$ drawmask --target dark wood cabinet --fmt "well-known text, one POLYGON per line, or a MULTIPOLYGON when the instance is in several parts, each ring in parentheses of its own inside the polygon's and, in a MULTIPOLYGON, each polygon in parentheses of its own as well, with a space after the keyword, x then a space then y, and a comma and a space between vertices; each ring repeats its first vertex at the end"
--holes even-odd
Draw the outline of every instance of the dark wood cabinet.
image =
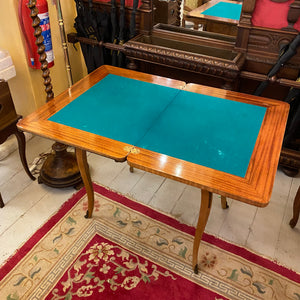
MULTIPOLYGON (((25 153, 25 136, 23 132, 19 131, 16 125, 18 121, 22 116, 18 115, 16 112, 9 88, 8 83, 0 79, 0 144, 4 143, 10 135, 14 134, 17 139, 21 161, 26 172, 31 179, 35 181, 35 177, 31 173, 28 167, 26 158, 25 153)), ((0 193, 0 208, 4 207, 4 203, 0 193)))
POLYGON ((175 25, 180 25, 176 23, 179 21, 178 20, 177 16, 179 12, 178 1, 174 0, 155 0, 153 1, 154 9, 154 22, 155 24, 159 23, 175 25))

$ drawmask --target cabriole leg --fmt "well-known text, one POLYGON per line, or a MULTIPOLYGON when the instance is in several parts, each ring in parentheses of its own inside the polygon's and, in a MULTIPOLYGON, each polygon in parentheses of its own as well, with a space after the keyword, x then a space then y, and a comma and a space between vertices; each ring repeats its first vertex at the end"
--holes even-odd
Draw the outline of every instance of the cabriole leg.
POLYGON ((200 244, 201 239, 206 226, 210 211, 212 202, 212 193, 208 191, 204 190, 201 190, 201 203, 199 215, 194 239, 193 252, 193 263, 194 271, 197 275, 198 273, 198 268, 199 270, 198 261, 198 252, 200 244))
POLYGON ((88 209, 87 213, 85 217, 87 218, 91 218, 94 206, 94 192, 90 174, 89 167, 87 162, 87 158, 86 151, 81 149, 76 148, 75 151, 78 165, 84 185, 86 189, 88 200, 88 209))

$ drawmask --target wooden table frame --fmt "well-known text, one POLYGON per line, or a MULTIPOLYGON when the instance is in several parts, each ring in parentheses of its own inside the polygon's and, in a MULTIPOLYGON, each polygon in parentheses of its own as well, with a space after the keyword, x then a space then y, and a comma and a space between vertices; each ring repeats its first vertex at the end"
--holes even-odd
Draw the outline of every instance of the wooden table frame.
POLYGON ((256 206, 263 207, 267 205, 270 199, 278 162, 289 109, 289 105, 279 101, 193 84, 186 84, 180 81, 109 66, 102 66, 75 84, 70 88, 44 105, 35 112, 22 120, 18 124, 19 129, 57 141, 75 147, 78 164, 87 193, 88 201, 88 209, 86 217, 92 217, 94 202, 94 193, 86 153, 88 151, 113 159, 120 162, 127 161, 131 168, 137 168, 197 187, 201 189, 201 203, 194 241, 193 252, 193 263, 194 271, 198 273, 198 251, 200 243, 210 212, 212 200, 212 193, 216 193, 222 196, 222 206, 226 208, 226 196, 256 206), (240 177, 223 172, 144 149, 60 124, 48 121, 48 118, 79 96, 108 74, 114 74, 138 80, 213 96, 267 107, 266 112, 245 177, 240 177), (181 171, 178 175, 178 166, 180 166, 181 171))
POLYGON ((225 0, 211 0, 200 6, 192 10, 185 15, 185 21, 190 21, 194 23, 194 30, 198 30, 199 23, 203 25, 203 30, 225 34, 229 35, 236 36, 237 32, 237 26, 240 20, 236 20, 227 18, 218 17, 206 15, 202 12, 204 12, 211 7, 222 1, 223 2, 238 4, 239 2, 235 1, 225 0))

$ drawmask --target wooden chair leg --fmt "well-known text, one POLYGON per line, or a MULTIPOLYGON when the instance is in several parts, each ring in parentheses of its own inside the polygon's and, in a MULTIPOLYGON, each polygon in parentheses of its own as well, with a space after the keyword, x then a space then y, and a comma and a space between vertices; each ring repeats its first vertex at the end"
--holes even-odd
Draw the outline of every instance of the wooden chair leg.
POLYGON ((296 226, 296 225, 298 221, 300 212, 300 185, 299 187, 295 197, 293 207, 293 217, 290 221, 289 223, 292 229, 293 228, 296 226))
POLYGON ((229 207, 227 201, 226 197, 225 196, 221 196, 221 205, 223 209, 227 209, 229 207))
POLYGON ((85 216, 87 218, 91 218, 92 216, 93 211, 94 207, 94 191, 88 164, 87 159, 86 151, 75 147, 75 151, 78 165, 84 185, 85 186, 88 199, 88 210, 85 216))
POLYGON ((212 193, 208 191, 202 189, 201 192, 201 204, 199 214, 198 221, 195 233, 194 241, 193 246, 193 254, 192 259, 194 271, 195 274, 198 274, 199 270, 198 259, 198 253, 201 239, 207 223, 211 208, 212 200, 212 193))
POLYGON ((4 203, 0 192, 0 208, 3 208, 4 207, 4 203))
POLYGON ((33 180, 35 180, 35 178, 31 173, 28 167, 28 166, 25 153, 25 136, 23 132, 16 130, 15 134, 17 138, 18 143, 18 147, 21 160, 23 166, 25 170, 25 171, 29 177, 33 180))

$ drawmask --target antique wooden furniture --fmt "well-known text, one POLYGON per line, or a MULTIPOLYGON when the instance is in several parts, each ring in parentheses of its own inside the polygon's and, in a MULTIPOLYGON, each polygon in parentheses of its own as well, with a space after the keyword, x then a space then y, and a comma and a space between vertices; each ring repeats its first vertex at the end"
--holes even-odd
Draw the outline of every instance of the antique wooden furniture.
POLYGON ((154 10, 154 24, 159 23, 161 23, 173 25, 180 25, 179 22, 178 14, 180 14, 180 7, 177 0, 153 0, 154 10))
POLYGON ((79 37, 75 34, 68 34, 68 41, 72 43, 81 42, 85 42, 93 45, 121 51, 125 54, 129 61, 128 68, 135 69, 152 74, 164 76, 190 82, 205 84, 216 87, 221 87, 227 89, 236 89, 238 84, 238 78, 241 68, 244 63, 244 55, 234 51, 235 41, 234 37, 209 32, 197 31, 176 26, 164 24, 156 24, 150 33, 141 33, 128 41, 121 46, 110 43, 102 43, 84 38, 79 37))
POLYGON ((208 32, 198 31, 162 24, 158 24, 153 27, 151 35, 141 34, 130 40, 124 46, 124 52, 138 70, 153 74, 166 76, 189 82, 200 83, 216 87, 221 87, 227 89, 235 89, 238 82, 237 80, 241 68, 244 63, 244 55, 233 51, 235 40, 233 37, 208 32))
MULTIPOLYGON (((239 80, 239 90, 248 93, 253 93, 261 81, 268 80, 270 83, 262 95, 276 99, 285 99, 291 86, 299 88, 299 82, 296 81, 299 72, 300 58, 300 51, 296 49, 297 53, 282 66, 280 66, 279 71, 275 76, 269 77, 267 75, 271 69, 278 61, 279 55, 287 44, 293 41, 299 33, 300 27, 300 1, 296 0, 292 3, 285 1, 255 0, 245 0, 243 4, 236 41, 235 50, 240 53, 245 53, 245 62, 240 73, 239 80)), ((287 175, 294 176, 300 171, 299 158, 299 149, 282 149, 280 160, 280 164, 287 175)))
POLYGON ((262 207, 268 204, 271 194, 276 171, 289 108, 287 104, 282 102, 194 84, 190 84, 170 79, 124 69, 106 66, 102 66, 69 89, 46 104, 36 112, 17 123, 20 129, 53 139, 75 147, 79 166, 88 196, 88 205, 87 218, 92 216, 94 197, 91 179, 88 168, 86 151, 90 151, 113 159, 120 162, 125 161, 131 166, 201 188, 202 194, 201 205, 193 250, 193 266, 198 273, 197 259, 199 244, 209 215, 213 193, 262 207), (136 112, 133 117, 127 118, 132 111, 136 112), (111 93, 118 86, 118 93, 111 93))
POLYGON ((291 149, 284 147, 283 147, 281 151, 280 159, 279 163, 281 167, 282 167, 285 174, 291 177, 293 177, 297 175, 300 169, 300 151, 298 150, 291 149))
MULTIPOLYGON (((244 54, 239 54, 234 51, 235 41, 235 37, 214 33, 190 30, 175 26, 159 23, 153 27, 153 20, 155 12, 153 9, 153 1, 146 0, 142 0, 136 15, 136 34, 139 35, 121 45, 105 42, 100 42, 90 39, 79 37, 75 34, 68 34, 68 41, 72 43, 80 42, 113 50, 117 50, 123 52, 129 60, 127 67, 131 69, 135 69, 156 75, 160 75, 185 81, 204 84, 217 87, 222 87, 226 89, 237 89, 239 73, 244 62, 244 54)), ((110 3, 104 2, 100 0, 93 0, 93 7, 101 12, 104 11, 110 11, 110 3)), ((130 17, 132 7, 125 7, 127 24, 130 17)), ((180 24, 180 17, 178 13, 176 24, 180 24)), ((177 0, 177 5, 181 6, 181 1, 177 0)), ((83 0, 86 5, 88 1, 83 0)))
POLYGON ((299 187, 295 197, 293 205, 293 217, 290 221, 289 225, 293 228, 295 227, 298 221, 300 212, 300 185, 299 187))
MULTIPOLYGON (((183 31, 182 28, 160 24, 153 26, 153 2, 149 0, 142 0, 136 15, 137 21, 136 33, 150 38, 143 38, 146 42, 143 46, 143 42, 139 43, 139 48, 132 48, 131 40, 123 45, 114 45, 110 43, 99 43, 92 40, 77 37, 76 34, 68 34, 68 41, 75 43, 79 41, 111 49, 116 49, 130 55, 131 60, 128 67, 137 69, 158 75, 162 74, 172 78, 182 80, 180 76, 184 77, 185 81, 222 87, 225 83, 219 80, 220 68, 225 70, 221 76, 225 80, 228 73, 232 75, 232 65, 225 61, 215 60, 215 57, 223 59, 214 53, 225 49, 231 51, 233 56, 244 57, 236 64, 234 73, 238 73, 238 77, 232 76, 227 81, 234 81, 236 85, 225 84, 225 87, 252 94, 260 81, 264 80, 270 68, 276 63, 281 46, 286 45, 298 34, 288 26, 283 29, 264 27, 258 23, 253 26, 252 19, 258 10, 256 4, 266 0, 243 0, 242 12, 237 28, 237 36, 229 40, 217 34, 205 35, 201 32, 196 34, 191 31, 183 31), (190 45, 197 40, 196 44, 206 44, 208 39, 212 54, 203 53, 203 58, 193 57, 194 51, 190 45), (164 44, 152 43, 152 49, 149 51, 149 41, 154 33, 156 37, 163 33, 164 44), (173 48, 177 35, 180 36, 181 47, 185 45, 181 50, 189 53, 180 53, 178 47, 173 48), (191 58, 191 64, 186 63, 189 54, 191 58), (168 59, 163 60, 164 53, 168 53, 168 59), (208 65, 203 63, 204 60, 211 61, 208 65), (166 34, 170 35, 169 40, 165 39, 166 34), (217 73, 217 78, 213 75, 217 73)), ((294 85, 300 87, 299 83, 294 82, 298 75, 299 55, 295 56, 280 72, 278 77, 270 79, 272 83, 265 93, 269 98, 284 99, 290 86, 294 85)), ((110 11, 110 3, 99 0, 93 0, 93 6, 100 11, 110 11)), ((297 19, 299 15, 297 5, 300 0, 295 0, 293 7, 293 18, 297 19)), ((129 19, 132 8, 126 6, 127 19, 129 19)), ((178 1, 178 6, 182 2, 178 1)), ((87 4, 88 0, 83 1, 87 4)))
MULTIPOLYGON (((295 0, 293 4, 298 8, 291 6, 285 1, 278 2, 267 0, 248 0, 243 3, 241 16, 238 27, 235 50, 242 53, 246 53, 246 60, 240 75, 240 90, 244 91, 248 93, 253 93, 260 81, 266 79, 266 75, 272 67, 277 61, 282 48, 293 40, 298 35, 299 25, 295 29, 291 23, 300 23, 298 19, 300 14, 300 8, 299 1, 295 0), (277 5, 276 8, 278 15, 269 14, 270 9, 270 5, 277 5), (294 18, 292 22, 288 21, 289 11, 293 11, 294 18)), ((274 77, 268 79, 271 84, 265 91, 263 95, 277 99, 283 99, 287 94, 290 87, 296 79, 298 75, 300 60, 299 49, 298 53, 287 62, 274 77)))
MULTIPOLYGON (((40 174, 38 178, 38 183, 43 183, 51 187, 61 188, 73 186, 78 188, 82 185, 82 181, 75 157, 75 153, 67 151, 67 146, 60 143, 56 143, 52 146, 53 152, 48 155, 40 171, 40 174)), ((54 96, 51 83, 50 72, 48 67, 47 56, 45 52, 44 40, 42 34, 42 30, 40 26, 40 20, 38 16, 38 11, 35 0, 30 0, 28 4, 30 11, 30 16, 33 21, 32 25, 34 29, 34 35, 36 38, 36 44, 38 47, 38 53, 40 57, 42 76, 44 78, 44 82, 47 102, 51 100, 54 96)))
POLYGON ((239 22, 242 5, 243 4, 235 1, 225 0, 211 0, 185 14, 183 20, 183 26, 185 26, 185 21, 190 21, 194 23, 194 29, 198 29, 200 24, 202 24, 202 29, 207 31, 219 33, 229 35, 236 36, 237 32, 237 26, 239 22))
MULTIPOLYGON (((21 161, 27 175, 33 180, 35 180, 35 178, 31 173, 28 167, 25 152, 25 137, 23 132, 18 130, 16 125, 19 119, 23 118, 16 113, 15 107, 12 99, 8 84, 6 81, 0 80, 0 144, 4 143, 8 137, 14 134, 17 139, 19 152, 21 161)), ((4 206, 3 200, 0 193, 0 207, 4 206)))

